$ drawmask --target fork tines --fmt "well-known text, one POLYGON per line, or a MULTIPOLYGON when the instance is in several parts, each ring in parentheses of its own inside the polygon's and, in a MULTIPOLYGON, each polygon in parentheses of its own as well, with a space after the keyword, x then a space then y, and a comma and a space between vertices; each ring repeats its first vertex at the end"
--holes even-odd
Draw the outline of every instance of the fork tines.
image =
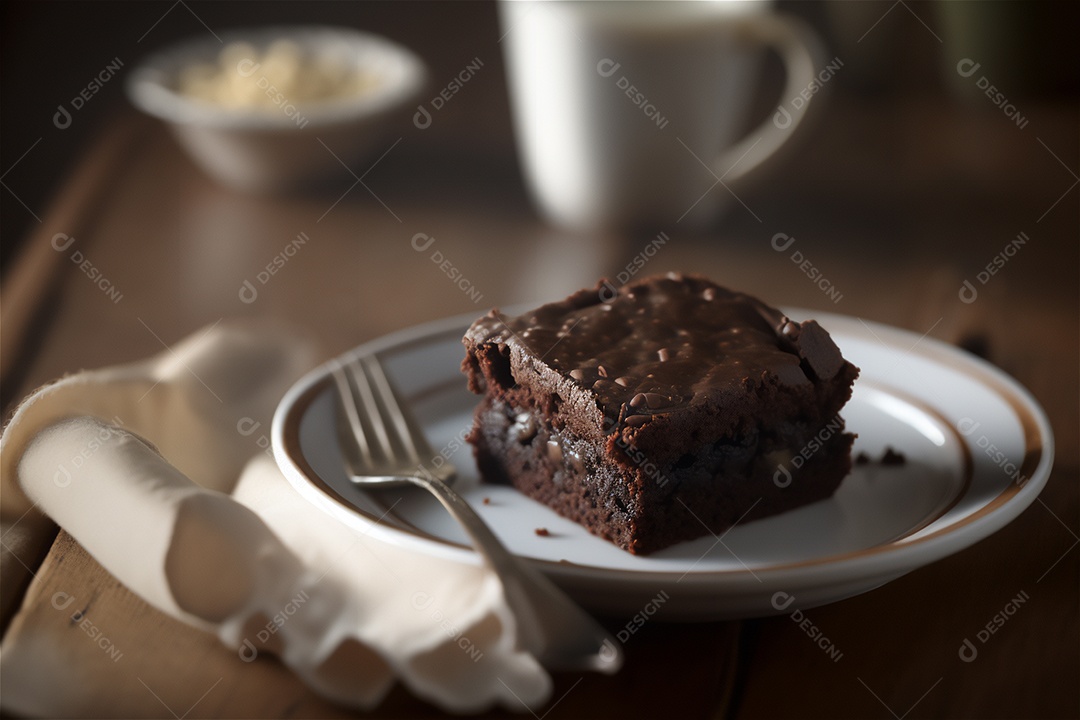
POLYGON ((433 454, 423 434, 398 398, 376 355, 365 355, 334 367, 332 374, 337 385, 344 423, 339 422, 339 433, 345 450, 355 446, 356 453, 346 453, 355 474, 368 475, 403 473, 415 474, 424 470, 425 462, 430 460, 433 454))

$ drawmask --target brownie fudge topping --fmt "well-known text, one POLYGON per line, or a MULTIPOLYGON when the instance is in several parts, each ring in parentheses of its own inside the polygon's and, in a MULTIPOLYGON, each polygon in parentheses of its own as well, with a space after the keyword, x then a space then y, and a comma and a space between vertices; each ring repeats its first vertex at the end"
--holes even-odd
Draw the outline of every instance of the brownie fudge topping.
POLYGON ((620 418, 632 424, 631 416, 714 401, 741 388, 745 378, 770 374, 787 386, 809 385, 811 376, 826 381, 838 373, 845 360, 827 332, 814 321, 797 323, 746 294, 726 290, 701 277, 672 275, 657 281, 627 285, 612 297, 604 283, 517 317, 507 317, 494 310, 471 327, 469 337, 474 343, 516 341, 553 368, 595 393, 602 408, 621 409, 620 418))
POLYGON ((795 322, 757 299, 721 287, 702 277, 673 274, 636 280, 615 292, 607 282, 512 318, 495 311, 476 321, 462 338, 467 352, 462 364, 470 390, 482 396, 468 439, 474 446, 478 468, 485 481, 506 483, 632 553, 645 554, 744 522, 798 507, 831 496, 850 469, 852 436, 837 413, 849 398, 858 369, 844 359, 828 334, 815 321, 795 322))

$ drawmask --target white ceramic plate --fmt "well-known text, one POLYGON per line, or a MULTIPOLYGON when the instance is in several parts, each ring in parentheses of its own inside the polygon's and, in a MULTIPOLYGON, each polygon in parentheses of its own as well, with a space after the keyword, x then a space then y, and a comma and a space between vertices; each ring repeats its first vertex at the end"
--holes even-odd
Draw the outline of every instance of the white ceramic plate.
MULTIPOLYGON (((464 351, 459 340, 472 318, 454 318, 393 334, 356 349, 352 354, 376 352, 435 447, 460 470, 456 487, 514 553, 531 560, 587 608, 631 617, 651 602, 666 619, 704 620, 759 616, 836 601, 866 591, 969 546, 1006 525, 1034 500, 1047 480, 1053 459, 1053 437, 1045 414, 1026 390, 993 366, 948 345, 912 333, 843 316, 813 313, 862 374, 843 413, 849 430, 859 434, 854 448, 878 459, 889 445, 907 458, 903 466, 857 465, 832 498, 800 509, 735 527, 718 538, 710 535, 642 558, 626 553, 511 488, 480 484, 469 446, 463 442, 477 398, 467 391, 459 366, 464 351), (536 528, 547 528, 550 536, 537 536, 536 528)), ((416 552, 471 563, 479 562, 464 534, 432 497, 418 489, 365 492, 351 486, 342 468, 328 366, 322 366, 298 382, 283 399, 274 419, 273 447, 279 465, 302 496, 353 528, 416 552)), ((788 315, 799 320, 812 314, 789 309, 788 315)))

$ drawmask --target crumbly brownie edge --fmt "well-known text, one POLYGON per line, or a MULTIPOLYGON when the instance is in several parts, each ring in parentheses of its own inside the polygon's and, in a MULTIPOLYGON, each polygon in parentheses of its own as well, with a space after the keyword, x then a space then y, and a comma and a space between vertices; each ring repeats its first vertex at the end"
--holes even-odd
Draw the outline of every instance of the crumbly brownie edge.
POLYGON ((791 510, 831 496, 850 469, 850 447, 853 436, 837 429, 786 482, 777 483, 776 465, 768 456, 783 446, 773 443, 764 450, 749 453, 739 468, 729 468, 715 474, 704 466, 708 461, 678 469, 615 461, 595 445, 553 429, 536 414, 486 398, 477 410, 475 427, 469 439, 474 444, 478 465, 485 480, 513 485, 516 489, 633 554, 646 554, 711 533, 720 534, 734 524, 791 510), (658 492, 662 483, 672 492, 658 492))

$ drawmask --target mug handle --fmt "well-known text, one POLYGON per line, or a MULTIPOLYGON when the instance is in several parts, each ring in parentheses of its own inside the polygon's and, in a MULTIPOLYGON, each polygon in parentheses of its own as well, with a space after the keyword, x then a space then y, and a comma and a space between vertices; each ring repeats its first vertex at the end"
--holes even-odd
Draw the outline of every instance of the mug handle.
POLYGON ((816 81, 815 68, 824 63, 823 45, 816 32, 800 20, 792 17, 766 14, 746 18, 741 29, 748 38, 770 47, 780 55, 785 67, 786 83, 776 110, 736 144, 723 152, 714 165, 717 176, 728 181, 734 181, 744 177, 770 157, 795 134, 816 94, 810 96, 798 112, 790 113, 785 106, 816 81))

